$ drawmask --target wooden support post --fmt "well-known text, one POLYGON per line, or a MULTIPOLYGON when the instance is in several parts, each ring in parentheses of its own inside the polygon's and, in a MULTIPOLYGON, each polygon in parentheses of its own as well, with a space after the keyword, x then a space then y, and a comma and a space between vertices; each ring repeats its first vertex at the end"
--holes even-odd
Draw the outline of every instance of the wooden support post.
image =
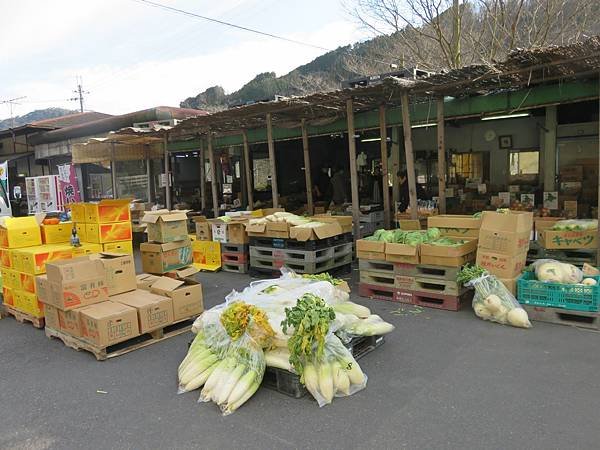
POLYGON ((170 162, 168 148, 168 134, 165 133, 163 142, 164 156, 164 162, 166 183, 165 188, 165 205, 168 210, 170 210, 172 205, 171 204, 171 185, 170 180, 171 182, 170 171, 170 162))
POLYGON ((393 202, 392 205, 392 209, 395 214, 396 211, 396 206, 399 199, 399 187, 398 172, 400 169, 400 127, 395 125, 392 129, 391 159, 392 167, 392 198, 393 202))
POLYGON ((145 160, 146 164, 147 188, 147 200, 150 204, 152 201, 152 183, 151 160, 149 156, 149 148, 147 144, 145 147, 145 152, 146 156, 145 160))
POLYGON ((274 209, 279 207, 278 183, 277 184, 276 159, 275 150, 273 138, 272 125, 272 120, 271 113, 266 113, 267 129, 267 136, 269 156, 270 168, 271 174, 272 200, 274 209))
POLYGON ((437 100, 437 129, 438 157, 438 199, 439 214, 446 214, 446 197, 445 193, 446 185, 446 165, 445 142, 445 132, 444 109, 444 98, 440 96, 437 100))
POLYGON ((254 210, 253 187, 253 180, 251 167, 250 160, 250 151, 247 134, 247 130, 242 130, 243 140, 244 164, 244 169, 245 173, 247 194, 249 210, 254 210))
POLYGON ((301 122, 302 136, 302 143, 304 159, 305 176, 305 180, 307 200, 307 204, 308 212, 310 215, 314 214, 313 194, 312 185, 311 168, 309 148, 309 141, 306 120, 302 118, 301 122))
POLYGON ((412 141, 411 125, 410 121, 408 93, 404 91, 401 96, 403 128, 405 150, 407 173, 409 188, 409 194, 411 215, 411 219, 416 220, 418 219, 418 212, 416 188, 416 179, 412 141))
POLYGON ((356 152, 355 129, 354 121, 353 102, 352 97, 346 100, 347 114, 348 139, 349 151, 349 162, 351 186, 352 209, 354 240, 360 239, 360 205, 357 168, 356 163, 356 152))
POLYGON ((379 114, 380 136, 381 140, 380 144, 381 158, 382 184, 382 193, 384 213, 384 225, 386 229, 390 229, 391 224, 390 221, 391 214, 390 209, 389 182, 388 160, 387 151, 387 130, 386 111, 386 107, 383 103, 379 108, 379 114))
POLYGON ((211 174, 211 179, 212 199, 214 216, 215 218, 219 217, 218 189, 217 184, 216 165, 214 157, 214 153, 212 143, 212 136, 210 130, 207 134, 208 149, 211 174))
POLYGON ((117 187, 116 166, 115 155, 115 142, 111 142, 111 176, 112 186, 113 196, 112 194, 113 199, 117 199, 118 198, 117 187))
POLYGON ((206 209, 206 187, 205 164, 205 154, 204 141, 200 138, 199 155, 199 174, 201 206, 203 213, 206 209))

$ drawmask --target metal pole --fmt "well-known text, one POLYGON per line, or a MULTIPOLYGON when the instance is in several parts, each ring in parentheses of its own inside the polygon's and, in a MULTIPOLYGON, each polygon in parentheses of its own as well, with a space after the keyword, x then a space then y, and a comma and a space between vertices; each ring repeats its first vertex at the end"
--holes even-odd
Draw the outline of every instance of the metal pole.
POLYGON ((271 113, 266 113, 267 129, 267 135, 269 156, 271 176, 272 198, 274 208, 279 208, 279 201, 278 188, 276 166, 276 162, 275 149, 273 139, 272 124, 272 120, 271 113))
POLYGON ((208 148, 210 166, 211 174, 211 179, 212 199, 214 216, 215 218, 219 217, 219 213, 218 194, 217 185, 216 166, 214 157, 214 153, 212 143, 212 136, 210 130, 207 134, 208 148))
POLYGON ((311 216, 314 212, 312 188, 311 165, 310 160, 309 145, 309 141, 306 120, 302 118, 301 122, 303 154, 304 156, 305 180, 306 187, 307 203, 308 212, 311 216))
POLYGON ((384 224, 386 229, 389 229, 391 225, 390 220, 391 215, 390 208, 389 183, 388 178, 389 178, 388 167, 387 144, 387 132, 386 111, 386 107, 383 103, 379 108, 380 137, 381 139, 380 143, 381 159, 382 183, 382 193, 384 213, 384 224))
POLYGON ((355 131, 353 107, 353 102, 352 97, 346 100, 347 114, 348 139, 349 151, 350 176, 351 184, 351 191, 352 207, 353 225, 354 239, 360 239, 360 203, 358 185, 358 180, 356 162, 356 152, 355 131))
POLYGON ((199 155, 199 168, 200 172, 199 173, 200 186, 201 208, 204 213, 206 207, 206 189, 205 166, 205 158, 204 141, 200 138, 199 155))
POLYGON ((165 188, 165 199, 166 207, 169 211, 171 208, 171 200, 170 177, 170 162, 168 148, 168 135, 166 132, 163 140, 164 158, 164 162, 166 183, 165 188))
POLYGON ((416 189, 416 181, 412 140, 411 128, 409 110, 409 106, 408 93, 404 90, 401 96, 402 109, 403 129, 405 147, 405 151, 407 170, 407 174, 409 186, 409 194, 411 214, 411 219, 416 220, 418 219, 418 211, 416 189))
POLYGON ((446 196, 445 192, 446 188, 446 165, 445 142, 444 101, 443 96, 437 99, 437 130, 438 152, 438 202, 440 214, 446 214, 446 196))
POLYGON ((244 163, 244 169, 245 173, 247 194, 249 210, 254 210, 253 187, 253 182, 251 166, 250 161, 250 151, 247 133, 246 129, 242 130, 243 141, 244 163))
POLYGON ((115 156, 115 143, 111 141, 111 176, 113 195, 113 199, 114 199, 118 198, 117 191, 116 165, 115 156))

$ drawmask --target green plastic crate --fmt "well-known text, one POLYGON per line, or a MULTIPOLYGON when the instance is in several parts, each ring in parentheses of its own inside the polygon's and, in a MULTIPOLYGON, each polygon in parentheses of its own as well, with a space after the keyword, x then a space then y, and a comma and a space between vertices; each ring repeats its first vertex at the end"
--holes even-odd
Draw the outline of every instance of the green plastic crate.
MULTIPOLYGON (((517 285, 517 293, 518 301, 523 304, 535 306, 559 308, 570 310, 593 312, 597 312, 600 301, 600 285, 591 286, 538 281, 533 272, 524 272, 518 280, 517 285)), ((587 278, 594 278, 598 283, 600 280, 600 276, 586 277, 587 278)))

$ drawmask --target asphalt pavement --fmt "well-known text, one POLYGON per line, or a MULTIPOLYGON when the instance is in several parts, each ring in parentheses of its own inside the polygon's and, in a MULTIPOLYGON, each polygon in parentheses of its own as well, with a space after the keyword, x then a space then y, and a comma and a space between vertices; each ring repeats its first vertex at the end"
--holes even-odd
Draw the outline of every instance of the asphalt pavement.
MULTIPOLYGON (((223 418, 215 404, 197 403, 198 392, 176 395, 176 372, 192 334, 185 334, 100 363, 90 353, 73 351, 57 340, 49 340, 42 331, 8 318, 0 320, 0 448, 5 449, 264 449, 363 449, 367 448, 452 449, 538 449, 598 449, 600 422, 599 404, 600 394, 600 333, 536 322, 533 329, 523 330, 478 320, 469 308, 459 312, 415 308, 405 305, 361 298, 353 293, 351 299, 367 306, 397 327, 386 339, 385 344, 359 361, 368 378, 368 388, 348 398, 335 398, 331 405, 321 408, 309 397, 294 399, 263 387, 234 414, 223 418)), ((244 275, 224 273, 201 273, 197 278, 203 283, 205 307, 217 305, 232 288, 242 289, 251 279, 244 275)))

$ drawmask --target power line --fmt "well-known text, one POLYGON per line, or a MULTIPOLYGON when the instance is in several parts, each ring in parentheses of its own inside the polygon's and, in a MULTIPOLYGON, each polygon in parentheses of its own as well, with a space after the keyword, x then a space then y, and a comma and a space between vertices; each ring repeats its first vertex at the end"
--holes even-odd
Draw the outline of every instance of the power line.
POLYGON ((79 101, 80 107, 80 112, 83 113, 84 111, 84 105, 83 107, 84 99, 84 94, 89 94, 89 91, 84 91, 83 89, 82 82, 82 78, 78 76, 78 83, 77 90, 72 91, 79 96, 73 98, 67 99, 70 101, 79 101))
POLYGON ((0 104, 8 104, 10 109, 11 128, 14 128, 14 126, 13 105, 19 105, 21 104, 16 101, 21 100, 26 98, 26 96, 23 96, 19 97, 6 100, 2 100, 1 99, 0 104))

